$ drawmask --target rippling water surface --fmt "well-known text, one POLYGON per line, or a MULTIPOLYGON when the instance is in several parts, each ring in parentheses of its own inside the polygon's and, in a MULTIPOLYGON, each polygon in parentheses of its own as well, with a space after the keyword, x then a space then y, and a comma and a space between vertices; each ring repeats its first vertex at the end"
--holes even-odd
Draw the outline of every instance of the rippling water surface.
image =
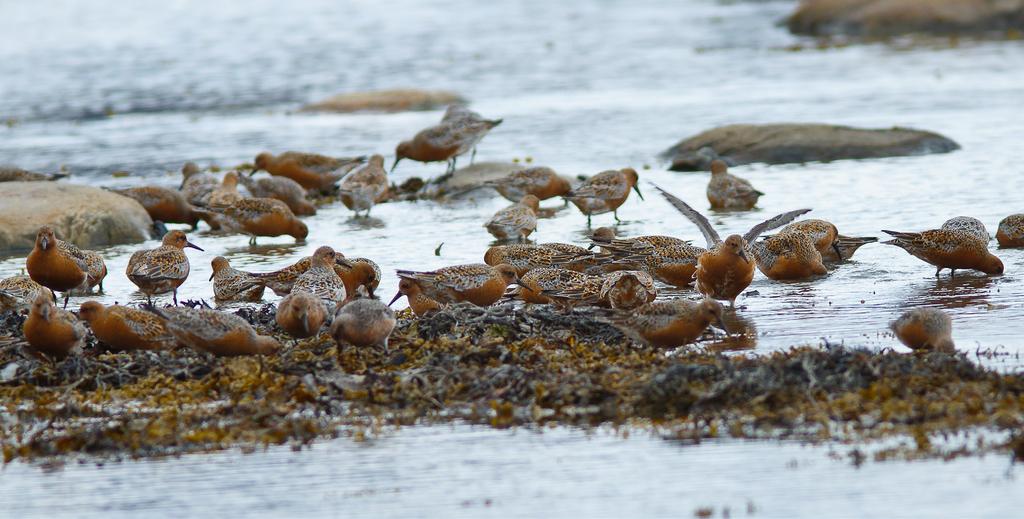
MULTIPOLYGON (((795 121, 838 123, 869 127, 910 126, 941 132, 964 147, 953 154, 817 164, 733 168, 767 194, 754 212, 711 215, 720 232, 741 232, 777 212, 808 206, 848 235, 880 235, 880 229, 919 230, 936 227, 953 215, 972 215, 983 220, 993 234, 1000 218, 1023 209, 1024 176, 1019 163, 1024 48, 1017 42, 932 41, 915 46, 868 45, 792 51, 802 41, 773 24, 792 8, 792 2, 458 2, 177 2, 141 7, 132 2, 82 2, 11 3, 1 7, 0 88, 0 161, 40 170, 70 168, 73 182, 107 186, 178 183, 183 161, 231 167, 262 151, 305 150, 340 155, 391 153, 396 143, 437 120, 441 113, 322 115, 293 113, 301 104, 343 91, 410 86, 456 90, 471 99, 474 110, 506 120, 479 147, 478 161, 526 158, 573 176, 632 165, 639 170, 647 201, 632 198, 621 208, 620 234, 670 234, 703 242, 699 232, 654 193, 649 180, 703 209, 707 173, 668 173, 656 154, 682 138, 720 124, 795 121)), ((737 482, 735 512, 748 497, 757 503, 780 501, 779 516, 821 516, 823 503, 864 504, 877 476, 895 484, 958 467, 991 475, 938 480, 947 497, 966 488, 985 494, 1015 483, 998 480, 1000 459, 839 469, 812 449, 729 442, 680 450, 663 442, 585 438, 571 432, 536 435, 438 430, 403 435, 364 447, 327 443, 310 453, 227 454, 95 469, 81 466, 50 476, 19 466, 6 471, 42 488, 64 478, 117 489, 129 511, 168 506, 161 496, 168 481, 215 507, 233 504, 268 514, 261 497, 230 491, 226 500, 210 489, 267 485, 280 497, 303 479, 245 472, 246 484, 221 480, 217 466, 304 472, 338 496, 333 502, 289 501, 288 507, 334 513, 340 501, 379 516, 417 505, 424 516, 469 497, 468 515, 536 512, 517 500, 574 497, 585 508, 602 496, 630 494, 615 485, 623 478, 644 478, 651 515, 688 515, 700 492, 672 506, 695 480, 707 484, 718 466, 739 474, 741 464, 763 477, 737 482), (790 456, 809 457, 823 475, 804 499, 788 499, 781 480, 768 476, 790 456), (455 490, 458 478, 498 478, 487 492, 403 491, 427 476, 455 490), (402 452, 413 444, 430 450, 429 470, 407 467, 402 452), (558 470, 578 470, 595 484, 559 488, 558 470), (346 492, 358 492, 363 475, 371 492, 348 500, 346 492), (465 461, 464 448, 479 444, 476 461, 465 461), (526 462, 506 458, 505 450, 532 457, 526 462), (485 495, 494 500, 492 510, 473 500, 485 495), (656 497, 667 481, 673 494, 656 497)), ((954 337, 961 350, 991 349, 1005 353, 984 361, 1001 369, 1020 370, 1024 325, 1024 250, 999 250, 1007 274, 995 278, 964 272, 952 280, 894 247, 871 244, 823 281, 775 283, 758 274, 740 304, 738 319, 758 332, 757 352, 826 340, 880 348, 896 345, 885 324, 906 307, 929 306, 944 308, 955 318, 954 337)), ((206 252, 189 250, 193 271, 180 296, 211 298, 209 260, 225 254, 238 269, 269 270, 291 263, 325 241, 351 256, 373 257, 386 272, 380 293, 395 293, 394 268, 426 269, 480 260, 491 239, 481 225, 505 200, 483 197, 450 204, 400 202, 378 206, 369 220, 355 220, 339 203, 310 218, 310 242, 263 238, 256 248, 239 236, 193 235, 206 252)), ((110 272, 103 301, 140 301, 123 272, 133 245, 104 249, 110 272)), ((572 208, 540 223, 535 239, 584 243, 586 220, 572 208)), ((437 176, 445 166, 403 162, 393 178, 437 176)), ((888 511, 923 506, 885 487, 888 511)), ((95 489, 62 486, 73 502, 102 499, 95 489)), ((0 276, 22 269, 24 256, 0 259, 0 276)), ((729 478, 719 478, 716 489, 731 488, 729 478)), ((612 215, 603 215, 594 225, 610 225, 612 215)))
POLYGON ((242 509, 247 517, 311 516, 318 517, 594 517, 693 517, 698 509, 711 510, 715 517, 789 518, 938 517, 1005 518, 1024 505, 1018 471, 1009 467, 1005 457, 970 458, 951 463, 936 461, 853 465, 848 447, 808 446, 793 442, 708 441, 696 446, 635 434, 626 439, 603 430, 589 433, 567 428, 505 431, 458 426, 408 428, 365 444, 340 439, 297 453, 280 446, 252 456, 231 452, 163 460, 94 465, 69 465, 48 474, 20 463, 6 468, 0 483, 0 495, 12 517, 86 516, 137 517, 140 512, 183 517, 236 515, 242 509))

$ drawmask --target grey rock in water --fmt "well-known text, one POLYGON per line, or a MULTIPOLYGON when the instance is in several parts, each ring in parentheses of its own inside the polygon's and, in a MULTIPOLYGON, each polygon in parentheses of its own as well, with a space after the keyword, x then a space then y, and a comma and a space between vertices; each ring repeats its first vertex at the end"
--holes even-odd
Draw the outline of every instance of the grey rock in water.
POLYGON ((136 200, 105 190, 88 186, 64 183, 44 182, 0 182, 0 243, 0 251, 32 249, 38 229, 46 224, 52 226, 60 238, 83 248, 110 245, 141 242, 149 238, 153 222, 144 208, 136 200))
POLYGON ((957 143, 946 137, 932 132, 896 127, 889 129, 866 129, 824 124, 787 123, 783 124, 740 124, 718 127, 688 138, 665 151, 663 157, 671 162, 670 169, 676 171, 706 171, 713 159, 722 159, 730 165, 756 163, 781 164, 917 155, 949 152, 961 148, 957 143))
POLYGON ((313 103, 303 106, 299 111, 308 112, 328 112, 341 113, 364 112, 379 112, 390 113, 408 111, 422 111, 442 108, 452 104, 465 104, 466 100, 461 96, 452 92, 444 91, 432 91, 413 89, 396 89, 388 90, 344 93, 313 103))
POLYGON ((791 33, 820 36, 852 36, 870 38, 881 38, 914 33, 945 35, 1000 34, 1010 38, 1024 29, 1024 0, 804 0, 786 21, 791 33))

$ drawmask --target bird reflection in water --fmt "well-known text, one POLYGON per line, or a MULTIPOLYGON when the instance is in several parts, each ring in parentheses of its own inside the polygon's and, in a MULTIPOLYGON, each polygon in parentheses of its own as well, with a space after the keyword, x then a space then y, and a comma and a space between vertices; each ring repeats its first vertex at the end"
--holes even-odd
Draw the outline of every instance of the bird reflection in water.
POLYGON ((753 350, 756 346, 757 340, 757 329, 754 322, 735 311, 725 311, 723 315, 723 320, 729 332, 724 336, 716 334, 715 340, 705 343, 705 347, 710 351, 720 352, 753 350))
POLYGON ((981 306, 989 304, 990 291, 994 288, 998 278, 982 275, 962 275, 954 278, 948 277, 939 278, 921 288, 909 299, 908 304, 914 306, 921 305, 951 309, 981 306))

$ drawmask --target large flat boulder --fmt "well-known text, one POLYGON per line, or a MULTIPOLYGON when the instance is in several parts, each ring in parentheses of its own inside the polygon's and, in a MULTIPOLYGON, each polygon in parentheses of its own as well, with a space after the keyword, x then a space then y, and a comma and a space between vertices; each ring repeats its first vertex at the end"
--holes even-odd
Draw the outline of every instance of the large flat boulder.
POLYGON ((1024 30, 1024 0, 803 0, 792 15, 787 18, 787 25, 792 33, 823 36, 842 35, 866 37, 886 37, 914 33, 945 35, 998 33, 1007 34, 1024 30))
POLYGON ((328 98, 321 101, 304 106, 299 110, 307 112, 332 112, 336 113, 369 112, 383 112, 387 113, 407 111, 417 111, 437 109, 445 107, 451 104, 463 104, 467 101, 456 93, 445 91, 432 91, 412 89, 395 89, 389 90, 345 93, 328 98))
POLYGON ((136 200, 94 187, 57 182, 0 182, 0 251, 28 250, 34 246, 35 237, 39 228, 45 225, 52 225, 58 237, 84 248, 99 246, 141 242, 148 238, 153 223, 146 211, 136 200))
POLYGON ((949 152, 960 148, 957 143, 937 133, 905 128, 868 129, 822 124, 744 124, 730 125, 712 129, 686 139, 665 151, 663 157, 671 161, 670 170, 689 171, 707 170, 711 161, 718 158, 732 165, 755 163, 781 164, 914 155, 949 152))

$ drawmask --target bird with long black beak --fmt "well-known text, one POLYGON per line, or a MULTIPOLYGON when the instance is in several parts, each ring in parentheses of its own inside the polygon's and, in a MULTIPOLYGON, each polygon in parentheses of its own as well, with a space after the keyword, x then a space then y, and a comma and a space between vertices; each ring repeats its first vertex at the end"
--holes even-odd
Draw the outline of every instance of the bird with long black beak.
POLYGON ((391 306, 404 295, 408 298, 409 306, 417 317, 421 317, 442 308, 441 304, 425 295, 422 289, 416 281, 409 279, 401 279, 399 283, 399 289, 387 306, 391 306))
POLYGON ((440 123, 420 131, 410 140, 400 142, 396 148, 396 158, 391 168, 392 172, 403 157, 425 163, 434 162, 448 162, 446 175, 454 174, 457 157, 471 151, 475 154, 476 145, 495 127, 502 123, 502 119, 488 120, 471 111, 464 109, 453 110, 450 108, 440 123))

